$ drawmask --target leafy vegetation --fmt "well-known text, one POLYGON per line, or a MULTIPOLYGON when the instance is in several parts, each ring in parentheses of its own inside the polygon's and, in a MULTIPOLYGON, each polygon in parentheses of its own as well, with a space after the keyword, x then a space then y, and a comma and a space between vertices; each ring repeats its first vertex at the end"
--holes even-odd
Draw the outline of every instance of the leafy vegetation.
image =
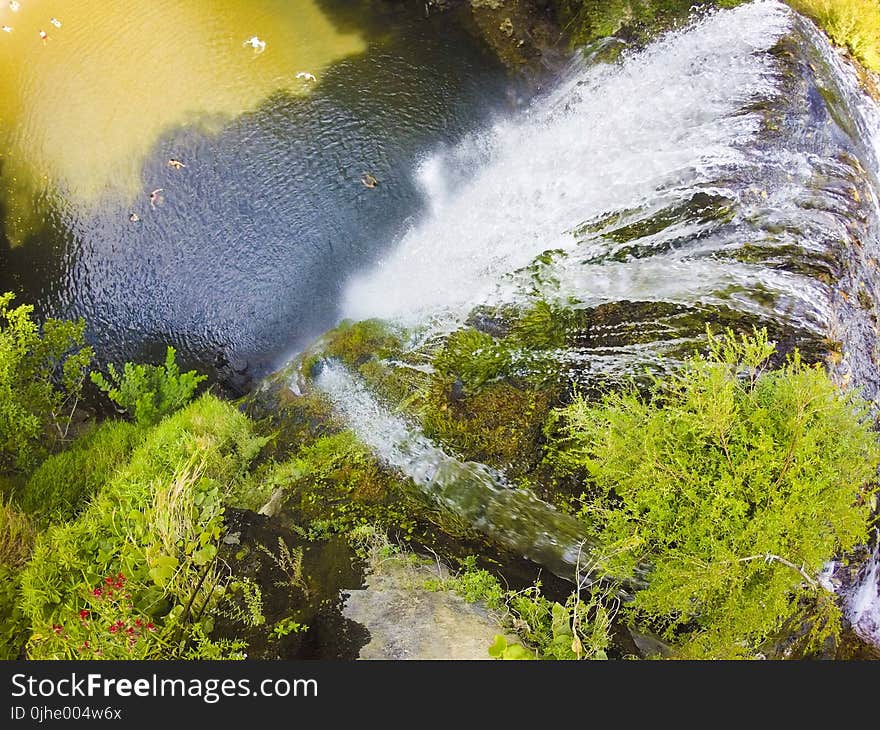
POLYGON ((145 436, 144 430, 128 422, 116 421, 106 421, 89 433, 77 439, 68 449, 50 457, 37 468, 17 497, 22 508, 41 523, 68 520, 74 517, 86 500, 95 495, 121 465, 126 463, 135 447, 141 443, 145 436))
POLYGON ((207 377, 192 371, 181 373, 176 362, 175 348, 168 346, 164 365, 149 365, 126 362, 121 374, 112 363, 108 365, 108 378, 99 372, 91 372, 91 379, 100 390, 107 394, 108 398, 126 411, 141 425, 155 425, 163 418, 187 404, 193 396, 198 386, 207 377))
POLYGON ((764 331, 738 340, 730 331, 725 338, 710 337, 709 354, 692 356, 678 373, 656 383, 647 399, 632 390, 608 394, 600 404, 578 397, 560 412, 551 427, 556 439, 550 458, 561 468, 584 476, 581 516, 598 543, 612 556, 597 568, 613 575, 633 575, 650 564, 647 585, 626 610, 632 620, 657 628, 689 657, 748 657, 770 649, 774 639, 784 631, 803 634, 804 650, 814 649, 840 632, 839 608, 816 578, 825 563, 866 541, 872 491, 880 458, 866 403, 851 393, 840 393, 820 366, 805 366, 796 353, 778 370, 763 369, 774 350, 764 331))
POLYGON ((547 599, 542 593, 540 581, 520 591, 505 590, 490 571, 477 567, 475 556, 468 556, 463 561, 461 571, 447 578, 426 580, 424 586, 430 590, 451 590, 469 603, 480 602, 496 613, 500 626, 520 639, 521 643, 511 642, 504 635, 498 634, 487 652, 494 658, 512 660, 535 659, 570 660, 589 659, 596 660, 608 658, 607 651, 611 644, 613 619, 619 605, 610 588, 593 586, 590 591, 584 582, 580 582, 564 604, 547 599))
POLYGON ((874 0, 786 0, 793 8, 815 20, 837 45, 847 48, 852 54, 868 68, 876 72, 880 72, 880 5, 874 0))
POLYGON ((83 641, 97 647, 110 629, 105 620, 108 610, 130 612, 133 620, 149 618, 156 630, 143 634, 131 647, 132 655, 158 657, 181 656, 191 648, 197 630, 210 635, 210 609, 222 595, 226 581, 216 562, 217 545, 224 528, 224 498, 233 484, 246 477, 246 469, 265 441, 255 436, 250 420, 229 405, 208 394, 152 429, 143 442, 73 521, 49 527, 36 541, 33 557, 23 571, 21 605, 34 631, 27 649, 32 658, 77 657, 83 641), (126 586, 103 588, 99 583, 122 573, 126 586), (105 602, 109 590, 117 600, 119 590, 124 590, 124 604, 108 606, 105 602), (82 610, 102 620, 82 622, 82 610), (61 640, 72 633, 76 626, 76 643, 61 640))
POLYGON ((70 322, 50 318, 40 327, 32 318, 33 307, 29 305, 13 307, 14 294, 0 294, 0 471, 9 470, 27 471, 35 465, 46 451, 67 438, 73 417, 79 403, 86 374, 93 355, 92 349, 84 345, 85 321, 70 322))

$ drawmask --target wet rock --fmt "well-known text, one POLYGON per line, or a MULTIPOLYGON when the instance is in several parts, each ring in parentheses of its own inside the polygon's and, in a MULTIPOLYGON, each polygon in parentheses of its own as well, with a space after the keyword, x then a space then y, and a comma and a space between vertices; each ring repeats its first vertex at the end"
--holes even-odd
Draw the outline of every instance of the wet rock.
POLYGON ((372 639, 360 650, 360 659, 450 659, 483 660, 490 658, 487 651, 495 635, 501 632, 497 623, 482 606, 465 602, 462 598, 448 591, 430 591, 423 587, 425 581, 438 575, 438 566, 414 565, 403 559, 394 559, 383 563, 378 572, 368 577, 368 586, 362 590, 351 591, 342 612, 345 617, 366 627, 372 639))
POLYGON ((570 56, 567 38, 558 25, 552 8, 549 3, 538 0, 470 0, 470 7, 473 20, 483 38, 504 64, 512 69, 523 73, 526 78, 538 81, 544 74, 561 69, 570 56))

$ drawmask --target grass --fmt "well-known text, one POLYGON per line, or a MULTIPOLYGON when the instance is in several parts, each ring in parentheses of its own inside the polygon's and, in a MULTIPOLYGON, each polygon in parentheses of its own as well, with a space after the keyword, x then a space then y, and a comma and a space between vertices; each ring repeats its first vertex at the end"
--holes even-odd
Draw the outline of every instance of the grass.
POLYGON ((113 475, 118 466, 127 462, 132 452, 144 437, 145 431, 131 423, 119 421, 107 421, 86 436, 76 440, 69 449, 47 459, 34 473, 25 486, 16 496, 23 510, 41 523, 67 520, 74 518, 84 503, 100 489, 113 475))
POLYGON ((252 423, 234 407, 207 394, 154 427, 74 520, 51 526, 37 538, 33 556, 21 575, 22 594, 21 605, 33 632, 28 651, 30 658, 73 658, 81 648, 65 640, 71 635, 94 646, 103 638, 106 656, 125 648, 108 644, 107 627, 96 625, 91 635, 81 612, 95 617, 124 612, 123 620, 155 621, 156 631, 135 646, 138 658, 168 658, 188 649, 184 640, 193 614, 204 613, 220 580, 215 563, 216 546, 223 529, 223 502, 234 486, 247 476, 247 469, 265 440, 255 437, 252 423), (128 604, 109 603, 97 592, 112 576, 124 576, 128 604))
POLYGON ((36 534, 31 520, 8 500, 0 500, 0 565, 15 569, 22 567, 30 555, 36 534))
POLYGON ((835 44, 846 48, 866 67, 875 72, 880 72, 880 4, 875 0, 788 0, 789 4, 796 10, 813 19, 829 36, 835 44))

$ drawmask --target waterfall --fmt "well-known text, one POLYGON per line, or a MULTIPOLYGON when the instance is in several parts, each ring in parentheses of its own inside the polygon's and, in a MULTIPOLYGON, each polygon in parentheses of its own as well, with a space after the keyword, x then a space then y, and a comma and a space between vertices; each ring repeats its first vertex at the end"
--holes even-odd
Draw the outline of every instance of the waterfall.
POLYGON ((546 567, 561 577, 573 579, 579 566, 585 567, 590 558, 582 548, 585 542, 585 530, 577 519, 559 512, 524 489, 512 488, 502 475, 482 464, 461 461, 443 451, 404 420, 385 409, 356 378, 338 364, 329 362, 323 364, 314 384, 328 395, 335 408, 361 440, 388 466, 399 470, 433 499, 470 526, 508 548, 546 567))
POLYGON ((856 633, 866 640, 880 647, 880 534, 878 534, 872 555, 862 570, 859 579, 849 593, 846 604, 847 616, 856 633))
MULTIPOLYGON (((558 85, 517 118, 501 120, 453 150, 442 151, 421 163, 420 178, 428 203, 424 217, 413 222, 381 261, 349 282, 342 311, 350 319, 380 318, 441 333, 463 322, 476 307, 544 300, 584 311, 613 302, 669 304, 702 323, 724 312, 789 335, 794 344, 840 342, 841 358, 831 367, 840 384, 857 386, 880 407, 880 308, 880 109, 862 90, 855 74, 812 23, 775 0, 760 0, 710 14, 611 65, 574 64, 558 85)), ((454 460, 378 407, 350 375, 327 366, 318 380, 361 437, 391 463, 444 500, 448 494, 441 475, 454 460)), ((484 466, 468 465, 475 486, 465 513, 491 533, 488 518, 518 502, 484 466)), ((877 555, 846 600, 851 620, 868 638, 880 644, 880 628, 863 617, 878 615, 877 555)), ((577 361, 602 370, 634 352, 625 342, 620 348, 571 353, 577 361)), ((676 328, 635 321, 656 335, 655 351, 676 328)), ((554 549, 558 560, 576 541, 576 533, 566 532, 554 549)), ((504 530, 508 545, 528 550, 527 540, 504 530)), ((640 355, 652 348, 639 341, 640 355)))

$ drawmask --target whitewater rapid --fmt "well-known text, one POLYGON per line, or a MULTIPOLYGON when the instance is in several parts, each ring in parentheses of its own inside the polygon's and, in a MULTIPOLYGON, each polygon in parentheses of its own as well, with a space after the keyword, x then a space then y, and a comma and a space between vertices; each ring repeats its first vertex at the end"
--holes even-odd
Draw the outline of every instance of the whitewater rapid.
MULTIPOLYGON (((377 265, 348 282, 341 315, 357 320, 373 317, 439 331, 457 326, 477 307, 545 300, 585 309, 611 302, 663 302, 702 312, 724 309, 778 326, 802 347, 804 337, 840 342, 842 356, 832 369, 841 384, 859 387, 880 407, 878 305, 880 290, 880 108, 863 92, 856 74, 814 25, 774 0, 760 1, 712 13, 611 65, 575 64, 559 85, 517 118, 502 120, 453 149, 441 151, 422 162, 418 170, 428 212, 405 231, 377 265)), ((880 595, 876 554, 845 601, 855 630, 880 646, 880 595)), ((390 462, 415 477, 413 460, 399 460, 403 423, 379 438, 374 432, 383 426, 366 411, 346 413, 358 434, 390 462)), ((358 387, 330 370, 322 382, 326 390, 354 398, 358 387)), ((595 366, 613 368, 615 354, 582 355, 595 366)))

